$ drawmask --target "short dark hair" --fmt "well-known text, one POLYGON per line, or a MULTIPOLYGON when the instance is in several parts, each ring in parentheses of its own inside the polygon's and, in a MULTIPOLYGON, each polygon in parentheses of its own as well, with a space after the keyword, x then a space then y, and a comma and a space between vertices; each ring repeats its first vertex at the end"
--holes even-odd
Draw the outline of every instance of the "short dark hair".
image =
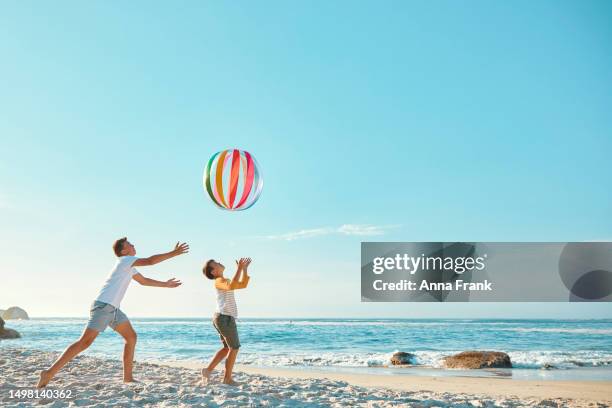
POLYGON ((113 246, 113 250, 116 256, 119 257, 121 256, 121 252, 123 249, 124 245, 127 240, 127 237, 122 237, 114 242, 113 246))
POLYGON ((213 259, 209 259, 205 264, 203 268, 203 272, 205 276, 209 279, 214 279, 214 278, 213 274, 212 276, 213 266, 210 264, 215 261, 213 259))

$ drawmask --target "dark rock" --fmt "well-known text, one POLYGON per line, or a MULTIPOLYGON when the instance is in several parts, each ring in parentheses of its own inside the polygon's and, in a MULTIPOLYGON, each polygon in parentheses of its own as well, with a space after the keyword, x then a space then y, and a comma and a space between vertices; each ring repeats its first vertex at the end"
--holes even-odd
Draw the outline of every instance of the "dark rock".
POLYGON ((406 365, 413 364, 415 357, 415 355, 411 353, 401 352, 395 352, 392 356, 390 360, 392 365, 406 365))
POLYGON ((0 332, 0 340, 3 339, 16 339, 21 337, 19 333, 15 330, 11 329, 5 329, 1 331, 0 332))
POLYGON ((510 358, 507 353, 492 351, 467 351, 451 356, 443 358, 444 367, 449 368, 475 369, 486 368, 511 368, 512 364, 510 358))
POLYGON ((542 365, 541 369, 548 370, 557 368, 555 366, 549 363, 546 363, 542 365))
POLYGON ((0 339, 12 339, 19 338, 21 337, 19 333, 15 330, 11 329, 5 329, 4 327, 5 323, 3 319, 1 317, 0 320, 0 339))

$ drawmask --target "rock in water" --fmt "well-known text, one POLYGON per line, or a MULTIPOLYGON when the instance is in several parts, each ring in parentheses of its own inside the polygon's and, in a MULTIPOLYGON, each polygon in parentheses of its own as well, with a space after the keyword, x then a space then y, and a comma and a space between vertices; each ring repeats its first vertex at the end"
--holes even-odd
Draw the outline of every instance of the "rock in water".
POLYGON ((1 317, 0 319, 0 339, 8 339, 21 338, 20 334, 16 331, 12 329, 5 329, 4 327, 5 323, 3 319, 1 317))
POLYGON ((455 355, 443 358, 444 366, 448 368, 477 369, 484 368, 512 368, 512 364, 510 358, 507 353, 492 351, 466 351, 455 355))
POLYGON ((29 316, 25 310, 19 307, 10 307, 2 313, 0 317, 6 320, 14 319, 18 319, 29 320, 29 316))
POLYGON ((410 364, 414 361, 415 355, 410 353, 402 352, 395 352, 392 356, 390 360, 392 365, 406 365, 410 364))
POLYGON ((542 365, 541 369, 548 370, 556 368, 555 366, 549 363, 546 363, 542 365))

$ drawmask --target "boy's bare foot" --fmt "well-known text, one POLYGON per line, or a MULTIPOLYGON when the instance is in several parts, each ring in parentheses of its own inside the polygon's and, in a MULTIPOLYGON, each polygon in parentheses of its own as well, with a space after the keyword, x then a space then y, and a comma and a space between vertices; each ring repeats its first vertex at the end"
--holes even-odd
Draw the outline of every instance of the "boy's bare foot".
POLYGON ((46 386, 52 378, 52 376, 48 370, 42 370, 40 373, 40 377, 36 387, 38 388, 42 388, 46 386))
POLYGON ((233 379, 227 380, 224 379, 223 384, 233 386, 237 386, 241 384, 237 382, 232 380, 233 379))
POLYGON ((128 378, 124 378, 123 382, 126 383, 138 383, 140 382, 136 380, 132 377, 128 378))
POLYGON ((202 384, 205 385, 209 384, 210 380, 211 371, 205 368, 204 367, 201 371, 202 379, 202 384))

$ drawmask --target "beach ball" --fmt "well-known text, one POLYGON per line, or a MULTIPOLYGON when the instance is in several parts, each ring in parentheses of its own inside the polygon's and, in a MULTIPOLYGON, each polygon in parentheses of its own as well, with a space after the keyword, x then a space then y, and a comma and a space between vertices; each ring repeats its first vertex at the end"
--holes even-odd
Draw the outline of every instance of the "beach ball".
POLYGON ((211 157, 206 166, 203 177, 204 187, 212 201, 220 208, 232 211, 245 210, 255 204, 261 194, 263 186, 263 180, 260 168, 254 157, 247 151, 235 149, 228 149, 216 153, 211 157))

